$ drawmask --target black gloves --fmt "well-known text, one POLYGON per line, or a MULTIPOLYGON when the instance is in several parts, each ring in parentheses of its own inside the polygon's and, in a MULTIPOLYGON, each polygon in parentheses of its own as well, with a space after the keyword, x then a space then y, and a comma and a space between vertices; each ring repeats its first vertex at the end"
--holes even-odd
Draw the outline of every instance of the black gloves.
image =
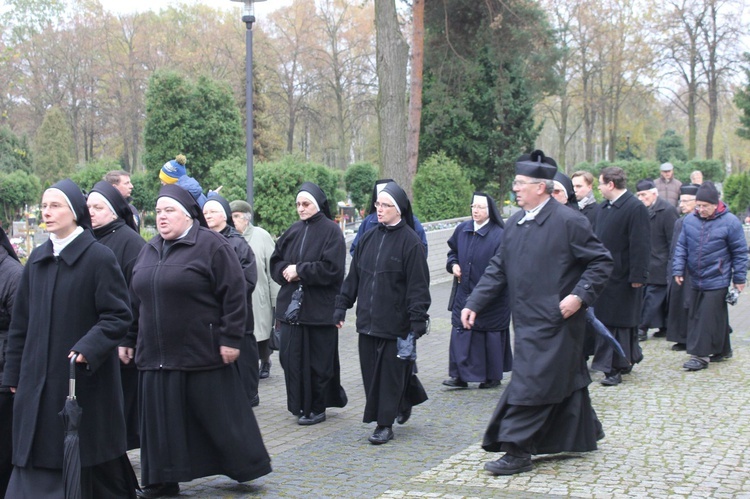
POLYGON ((346 315, 346 309, 340 308, 336 308, 333 315, 334 324, 338 324, 345 321, 346 315))
POLYGON ((421 321, 411 321, 411 329, 414 333, 417 338, 421 338, 425 334, 427 333, 427 323, 426 319, 421 321))

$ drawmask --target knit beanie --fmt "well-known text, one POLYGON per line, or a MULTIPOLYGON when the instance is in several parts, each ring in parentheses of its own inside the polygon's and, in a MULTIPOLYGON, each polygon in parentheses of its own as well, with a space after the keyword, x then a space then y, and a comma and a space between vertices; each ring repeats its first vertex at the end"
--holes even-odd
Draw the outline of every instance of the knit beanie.
POLYGON ((173 184, 177 182, 179 178, 187 174, 185 166, 186 162, 186 157, 181 154, 176 156, 176 158, 165 163, 161 169, 159 175, 160 180, 166 184, 173 184))
POLYGON ((719 201, 719 194, 716 188, 712 182, 706 180, 698 189, 696 195, 696 201, 700 201, 705 202, 711 204, 718 205, 719 201))

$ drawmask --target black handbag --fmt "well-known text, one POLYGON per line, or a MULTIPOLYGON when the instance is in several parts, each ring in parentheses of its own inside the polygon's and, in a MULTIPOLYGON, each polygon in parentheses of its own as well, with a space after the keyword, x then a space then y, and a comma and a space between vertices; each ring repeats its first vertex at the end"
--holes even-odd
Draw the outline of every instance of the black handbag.
POLYGON ((284 314, 285 321, 291 324, 299 324, 299 319, 300 309, 302 304, 303 298, 303 291, 301 283, 298 288, 294 291, 292 295, 291 300, 284 314))
POLYGON ((271 334, 269 338, 269 349, 273 351, 279 351, 281 344, 281 330, 280 326, 278 327, 272 327, 271 334))

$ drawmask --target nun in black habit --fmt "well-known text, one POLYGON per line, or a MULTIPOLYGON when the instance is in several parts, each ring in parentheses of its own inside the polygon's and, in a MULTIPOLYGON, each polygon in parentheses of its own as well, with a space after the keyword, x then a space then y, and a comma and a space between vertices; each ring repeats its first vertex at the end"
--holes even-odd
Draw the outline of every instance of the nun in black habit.
POLYGON ((416 339, 425 334, 427 329, 428 310, 431 302, 429 287, 429 271, 423 246, 411 225, 413 219, 411 205, 405 192, 396 183, 391 182, 379 193, 376 204, 379 226, 365 234, 356 250, 346 279, 336 300, 335 320, 339 328, 343 327, 346 311, 357 303, 356 329, 359 334, 359 354, 366 399, 363 423, 377 422, 377 426, 369 440, 372 444, 384 444, 393 438, 392 427, 394 420, 403 425, 409 418, 413 407, 427 400, 427 396, 416 374, 415 355, 406 358, 400 357, 399 342, 412 341, 416 351, 416 339))
POLYGON ((97 243, 91 231, 91 222, 85 199, 79 187, 68 178, 55 184, 45 191, 41 203, 42 217, 51 238, 33 251, 24 270, 14 308, 9 332, 3 384, 15 392, 13 422, 13 462, 15 466, 8 488, 7 497, 63 497, 63 454, 64 428, 59 415, 68 394, 69 361, 76 353, 76 396, 83 413, 79 430, 82 497, 134 497, 137 483, 126 454, 126 436, 117 348, 132 322, 127 289, 122 272, 111 250, 97 243))
POLYGON ((152 498, 179 494, 179 482, 211 475, 224 475, 240 482, 250 481, 271 472, 271 465, 249 399, 245 394, 238 371, 233 364, 237 360, 246 328, 247 299, 245 281, 239 260, 224 236, 209 229, 199 205, 188 192, 176 185, 166 185, 161 188, 156 206, 156 225, 159 233, 144 246, 134 267, 131 285, 139 313, 139 322, 135 360, 140 372, 139 383, 140 397, 142 497, 152 498))
MULTIPOLYGON (((87 204, 92 223, 93 232, 98 242, 108 247, 115 255, 125 278, 126 284, 129 290, 133 267, 141 249, 146 243, 136 229, 136 223, 129 205, 117 189, 106 181, 99 181, 88 194, 87 204)), ((124 411, 126 424, 128 449, 140 448, 140 436, 138 416, 138 372, 135 366, 133 350, 119 346, 120 372, 124 401, 124 411)), ((133 319, 130 330, 137 331, 137 320, 133 319)))
POLYGON ((504 230, 504 223, 494 200, 485 193, 475 192, 472 201, 472 219, 458 225, 448 242, 449 250, 445 269, 454 276, 455 295, 450 305, 452 326, 449 353, 449 378, 442 383, 447 386, 461 388, 468 387, 467 382, 479 382, 479 388, 493 388, 500 385, 504 373, 512 369, 512 353, 509 338, 510 313, 507 291, 501 294, 492 309, 483 314, 470 331, 462 327, 460 316, 468 297, 481 278, 490 260, 497 252, 501 244, 504 230))
POLYGON ((338 333, 333 320, 334 300, 344 278, 346 254, 345 241, 340 228, 332 219, 328 201, 322 190, 315 183, 307 182, 300 187, 296 197, 296 207, 300 220, 291 225, 277 241, 270 263, 273 278, 281 287, 277 298, 276 317, 281 323, 281 345, 279 356, 285 377, 288 410, 297 417, 299 425, 312 425, 325 421, 327 407, 345 407, 347 396, 340 382, 340 366, 338 348, 338 333), (303 294, 297 318, 293 319, 286 313, 297 289, 303 294))

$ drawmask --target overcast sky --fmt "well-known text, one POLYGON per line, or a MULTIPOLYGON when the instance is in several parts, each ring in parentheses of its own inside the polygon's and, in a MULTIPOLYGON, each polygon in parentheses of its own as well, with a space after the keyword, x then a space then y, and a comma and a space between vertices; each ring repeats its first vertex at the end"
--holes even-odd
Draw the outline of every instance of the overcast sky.
MULTIPOLYGON (((230 9, 237 9, 238 14, 243 3, 229 0, 203 0, 199 2, 194 0, 99 0, 105 9, 117 13, 126 13, 140 11, 153 10, 157 11, 170 6, 176 6, 183 4, 202 3, 214 7, 230 9)), ((292 0, 268 0, 255 3, 255 15, 259 20, 268 13, 282 6, 289 5, 292 0)))

